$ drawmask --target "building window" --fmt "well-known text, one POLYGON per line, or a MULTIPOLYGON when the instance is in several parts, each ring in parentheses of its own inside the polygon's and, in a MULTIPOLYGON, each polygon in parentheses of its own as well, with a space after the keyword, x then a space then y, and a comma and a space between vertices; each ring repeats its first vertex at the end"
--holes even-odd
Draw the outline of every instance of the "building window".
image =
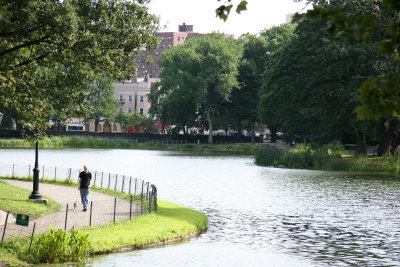
POLYGON ((120 113, 123 113, 123 108, 120 108, 120 113))
POLYGON ((178 41, 180 41, 180 37, 178 35, 178 41))
POLYGON ((171 44, 168 44, 168 47, 171 48, 171 44))
POLYGON ((102 128, 101 124, 98 124, 98 131, 101 132, 102 132, 102 128))
POLYGON ((128 113, 132 113, 132 108, 130 108, 132 107, 128 108, 128 113))
POLYGON ((156 51, 155 54, 158 55, 159 53, 160 52, 156 51))
POLYGON ((161 37, 161 40, 164 41, 165 39, 165 37, 161 37))
POLYGON ((129 95, 128 100, 130 102, 132 102, 132 97, 133 96, 129 95))
POLYGON ((145 67, 145 65, 142 65, 143 70, 145 67))
POLYGON ((114 123, 113 127, 113 131, 116 132, 118 131, 117 125, 114 123))
POLYGON ((142 94, 140 97, 140 102, 144 102, 144 96, 142 94))
POLYGON ((166 46, 163 44, 162 43, 161 48, 164 48, 166 46))
POLYGON ((171 41, 172 39, 171 35, 170 37, 169 35, 168 40, 171 41))
POLYGON ((140 114, 143 114, 144 112, 143 108, 140 108, 140 114))

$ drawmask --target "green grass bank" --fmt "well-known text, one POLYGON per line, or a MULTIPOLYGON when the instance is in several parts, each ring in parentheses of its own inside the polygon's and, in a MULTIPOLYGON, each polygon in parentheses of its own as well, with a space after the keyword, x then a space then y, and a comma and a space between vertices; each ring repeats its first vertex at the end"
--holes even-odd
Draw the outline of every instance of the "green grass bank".
MULTIPOLYGON (((54 136, 50 137, 44 137, 39 143, 40 148, 104 148, 134 149, 180 151, 189 151, 208 154, 209 153, 239 153, 245 155, 254 155, 255 151, 261 150, 263 146, 247 144, 217 144, 213 145, 203 144, 195 144, 191 143, 185 144, 166 144, 150 142, 138 143, 132 143, 126 140, 120 139, 115 139, 96 137, 64 136, 54 136)), ((0 139, 0 148, 34 148, 34 144, 22 139, 0 139)))
POLYGON ((308 169, 332 171, 346 171, 355 172, 378 173, 398 176, 400 169, 400 154, 379 157, 363 155, 358 155, 345 151, 342 145, 338 141, 318 148, 313 148, 309 145, 305 144, 300 144, 297 148, 289 149, 283 149, 267 148, 256 152, 255 161, 257 165, 264 166, 284 167, 298 169, 308 169))
POLYGON ((45 196, 43 197, 49 200, 48 205, 38 204, 29 201, 29 197, 31 193, 31 190, 22 189, 18 187, 10 185, 5 181, 0 179, 0 210, 7 211, 14 215, 19 214, 24 214, 28 215, 33 219, 49 214, 53 213, 57 211, 61 208, 59 204, 51 199, 45 196))
MULTIPOLYGON (((88 254, 93 255, 103 253, 107 253, 123 249, 136 249, 164 244, 165 242, 178 241, 206 230, 208 225, 208 218, 202 213, 179 205, 164 201, 158 200, 158 207, 157 212, 153 212, 149 214, 142 215, 134 219, 98 227, 88 227, 79 231, 84 235, 88 235, 89 243, 88 254)), ((31 263, 36 263, 38 259, 28 255, 29 241, 29 237, 17 237, 19 238, 10 239, 0 244, 0 266, 27 266, 31 263)), ((94 189, 100 191, 124 198, 129 199, 129 194, 108 190, 94 189)), ((39 235, 35 235, 32 247, 34 249, 37 245, 39 235)), ((75 184, 64 181, 57 184, 76 186, 75 184)), ((22 193, 17 195, 20 200, 26 200, 26 196, 22 193)), ((0 184, 0 189, 7 186, 4 180, 0 184)), ((16 187, 14 191, 27 191, 16 187)), ((32 180, 28 178, 20 178, 23 180, 32 180)), ((47 180, 48 184, 53 181, 47 180)))

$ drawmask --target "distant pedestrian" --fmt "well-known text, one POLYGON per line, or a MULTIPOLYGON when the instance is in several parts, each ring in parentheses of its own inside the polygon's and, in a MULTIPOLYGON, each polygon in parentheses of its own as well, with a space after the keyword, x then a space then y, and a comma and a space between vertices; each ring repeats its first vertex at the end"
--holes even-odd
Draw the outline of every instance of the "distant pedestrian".
POLYGON ((83 207, 83 211, 86 212, 87 210, 87 206, 89 201, 89 197, 90 189, 91 185, 90 184, 92 176, 90 172, 88 171, 88 167, 85 165, 83 166, 84 170, 79 174, 79 178, 78 189, 80 191, 81 199, 83 207))

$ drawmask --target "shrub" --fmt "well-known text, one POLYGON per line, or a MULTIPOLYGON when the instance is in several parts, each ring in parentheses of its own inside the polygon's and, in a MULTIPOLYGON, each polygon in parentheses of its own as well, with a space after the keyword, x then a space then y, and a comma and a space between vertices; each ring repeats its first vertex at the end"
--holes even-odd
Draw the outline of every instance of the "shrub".
POLYGON ((37 239, 33 247, 31 255, 31 261, 35 262, 50 263, 79 262, 81 262, 88 258, 89 244, 88 235, 84 235, 78 230, 73 229, 69 232, 65 232, 61 230, 55 231, 52 226, 49 232, 40 234, 37 239))

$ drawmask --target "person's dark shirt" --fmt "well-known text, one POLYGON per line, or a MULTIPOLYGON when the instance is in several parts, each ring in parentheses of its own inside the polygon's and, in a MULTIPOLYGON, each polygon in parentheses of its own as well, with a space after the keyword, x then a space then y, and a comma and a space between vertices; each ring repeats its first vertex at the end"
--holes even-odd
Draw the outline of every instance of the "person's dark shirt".
POLYGON ((83 170, 79 175, 80 181, 81 179, 80 188, 84 189, 88 189, 89 187, 92 176, 90 172, 85 173, 83 170))

